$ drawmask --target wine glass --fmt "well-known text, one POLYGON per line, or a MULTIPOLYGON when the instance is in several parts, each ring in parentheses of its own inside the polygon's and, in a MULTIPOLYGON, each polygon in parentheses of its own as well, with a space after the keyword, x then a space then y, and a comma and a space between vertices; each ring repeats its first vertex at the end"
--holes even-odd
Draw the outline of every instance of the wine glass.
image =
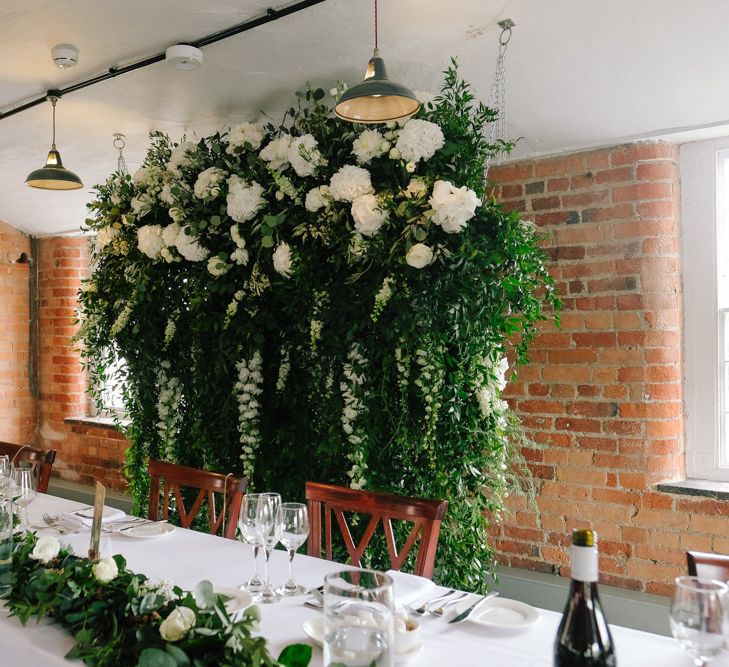
POLYGON ((263 493, 259 496, 255 524, 256 530, 262 542, 265 552, 265 563, 264 578, 265 582, 260 601, 264 603, 271 603, 279 601, 280 597, 273 589, 271 585, 269 564, 271 552, 279 540, 281 531, 281 498, 279 493, 263 493))
POLYGON ((27 506, 36 498, 34 471, 32 467, 22 464, 12 470, 12 480, 16 488, 14 492, 15 497, 15 504, 18 505, 21 524, 22 528, 28 528, 27 506))
POLYGON ((8 455, 0 455, 0 499, 4 498, 8 495, 10 482, 11 472, 12 469, 10 459, 8 455))
POLYGON ((297 550, 305 541, 309 533, 309 523, 307 506, 303 504, 290 502, 281 504, 281 531, 280 542, 286 549, 289 555, 288 580, 285 585, 278 589, 278 593, 285 596, 299 595, 305 593, 308 589, 296 583, 293 574, 293 560, 297 550))
POLYGON ((244 495, 241 507, 238 522, 238 526, 243 536, 245 542, 252 545, 254 550, 254 575, 247 583, 240 586, 254 593, 258 593, 264 588, 264 582, 260 575, 259 568, 259 553, 263 544, 257 532, 255 526, 258 504, 258 500, 261 494, 255 493, 244 495))
POLYGON ((723 648, 725 639, 726 621, 726 595, 729 590, 727 585, 718 581, 703 579, 693 576, 682 576, 675 579, 675 588, 670 610, 670 621, 672 633, 689 657, 693 659, 695 667, 702 667, 716 656, 723 648))

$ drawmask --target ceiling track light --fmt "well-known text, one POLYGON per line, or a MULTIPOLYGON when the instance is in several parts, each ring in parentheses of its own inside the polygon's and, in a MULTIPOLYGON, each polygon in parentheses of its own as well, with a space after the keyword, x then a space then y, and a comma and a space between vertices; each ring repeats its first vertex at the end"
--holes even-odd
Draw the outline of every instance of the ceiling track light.
POLYGON ((78 175, 64 167, 62 161, 60 153, 56 148, 55 137, 55 116, 56 104, 60 96, 58 91, 48 91, 47 100, 52 103, 53 115, 52 145, 48 154, 46 163, 43 168, 32 171, 25 180, 26 184, 34 188, 54 190, 69 190, 82 188, 83 184, 78 175))
POLYGON ((344 92, 334 110, 339 119, 351 122, 367 124, 381 123, 408 118, 418 111, 420 104, 413 92, 403 85, 389 80, 384 61, 380 56, 378 45, 378 1, 374 1, 374 17, 375 43, 373 56, 369 61, 363 81, 344 92))

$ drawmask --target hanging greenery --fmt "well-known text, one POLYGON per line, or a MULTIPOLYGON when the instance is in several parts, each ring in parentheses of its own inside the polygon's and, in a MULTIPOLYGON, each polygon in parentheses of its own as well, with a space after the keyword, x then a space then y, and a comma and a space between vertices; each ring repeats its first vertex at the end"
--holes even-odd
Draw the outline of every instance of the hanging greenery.
POLYGON ((476 102, 467 84, 458 78, 455 64, 446 72, 442 92, 403 125, 355 126, 338 121, 330 109, 337 98, 319 89, 300 93, 280 126, 246 123, 195 142, 175 143, 155 133, 143 166, 132 177, 116 174, 97 188, 88 225, 97 235, 93 251, 94 269, 80 296, 83 340, 94 387, 98 387, 119 357, 125 362, 116 379, 124 385, 130 444, 126 469, 138 512, 147 504, 146 458, 151 456, 200 467, 249 475, 256 489, 279 489, 287 499, 302 499, 305 479, 450 501, 437 558, 437 579, 468 590, 481 588, 494 560, 487 539, 488 515, 499 514, 505 494, 519 486, 519 422, 501 398, 509 363, 522 361, 537 322, 553 314, 557 302, 536 228, 488 199, 483 181, 484 158, 504 145, 488 145, 484 131, 494 112, 476 102))

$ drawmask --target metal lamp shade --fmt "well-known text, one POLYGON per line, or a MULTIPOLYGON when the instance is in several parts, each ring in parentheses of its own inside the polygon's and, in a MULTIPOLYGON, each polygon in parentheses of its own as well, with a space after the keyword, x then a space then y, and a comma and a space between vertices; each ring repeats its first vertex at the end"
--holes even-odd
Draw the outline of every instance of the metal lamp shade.
POLYGON ((337 116, 346 121, 366 124, 381 123, 398 120, 412 115, 418 111, 420 104, 413 93, 407 87, 389 80, 383 60, 376 49, 373 57, 369 62, 364 80, 359 84, 344 92, 334 110, 337 116))
POLYGON ((73 172, 63 167, 63 165, 60 154, 56 149, 55 144, 49 152, 46 164, 43 168, 32 171, 25 180, 26 184, 32 187, 43 189, 62 190, 78 189, 84 186, 79 176, 73 172))

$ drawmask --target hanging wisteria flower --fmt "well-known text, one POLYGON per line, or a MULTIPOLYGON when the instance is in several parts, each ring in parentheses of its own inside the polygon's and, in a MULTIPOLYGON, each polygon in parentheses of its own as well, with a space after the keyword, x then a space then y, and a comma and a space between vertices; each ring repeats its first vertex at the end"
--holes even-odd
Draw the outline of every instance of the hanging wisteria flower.
POLYGON ((189 261, 197 262, 205 260, 208 255, 208 250, 200 244, 198 238, 191 234, 187 228, 182 228, 175 241, 175 245, 178 251, 183 257, 189 261))
POLYGON ((329 205, 331 199, 329 186, 324 185, 311 189, 307 194, 305 200, 305 207, 308 212, 317 212, 321 209, 329 205))
POLYGON ((293 259, 290 247, 287 243, 281 242, 274 251, 273 256, 273 264, 274 268, 278 273, 286 278, 290 278, 293 271, 293 259))
POLYGON ((264 205, 263 193, 264 191, 263 187, 254 181, 249 183, 245 180, 236 175, 232 175, 228 181, 229 189, 227 199, 227 211, 231 218, 237 222, 245 222, 254 218, 256 214, 264 205))
POLYGON ((194 160, 194 156, 198 149, 198 145, 193 142, 186 141, 181 143, 171 151, 170 159, 167 164, 167 170, 179 178, 182 174, 181 169, 192 166, 194 160))
POLYGON ((282 134, 281 136, 273 140, 265 147, 259 153, 260 158, 266 161, 271 169, 280 171, 288 166, 289 162, 289 151, 292 139, 291 135, 287 134, 282 134))
POLYGON ((382 156, 390 150, 390 144, 379 131, 372 129, 366 129, 354 140, 352 151, 356 158, 358 164, 367 164, 374 158, 382 156))
POLYGON ((162 233, 162 227, 159 225, 147 225, 139 228, 137 232, 137 243, 139 250, 151 259, 157 259, 164 245, 162 233))
POLYGON ((114 558, 110 557, 102 558, 92 566, 92 571, 95 578, 100 584, 108 583, 118 576, 118 567, 114 558))
POLYGON ((196 620, 196 616, 193 610, 184 606, 179 606, 174 609, 160 625, 159 630, 161 636, 165 641, 174 642, 181 639, 195 626, 196 620))
POLYGON ((371 318, 373 322, 377 322, 382 312, 392 297, 394 292, 394 287, 395 281, 391 276, 387 276, 383 281, 380 289, 375 296, 373 310, 371 314, 371 318))
POLYGON ((237 362, 238 378, 235 388, 238 403, 239 421, 238 429, 242 448, 240 457, 242 461, 243 474, 250 478, 254 472, 255 455, 260 443, 260 404, 258 398, 262 392, 263 377, 261 372, 262 366, 262 356, 257 350, 250 359, 237 362))
POLYGON ((475 382, 476 386, 476 397, 484 417, 495 414, 501 427, 505 426, 505 419, 503 415, 508 409, 508 404, 500 397, 507 384, 506 376, 509 366, 508 357, 502 356, 495 363, 488 359, 483 360, 484 371, 480 373, 475 382))
POLYGON ((117 336, 126 326, 133 311, 134 306, 133 302, 127 302, 116 318, 111 328, 110 333, 111 337, 117 336))
POLYGON ((355 229, 364 236, 370 237, 374 235, 388 218, 388 212, 380 208, 379 202, 376 196, 372 194, 366 194, 357 197, 353 200, 351 208, 351 213, 354 220, 355 229))
POLYGON ((375 193, 372 185, 370 172, 365 169, 352 165, 345 165, 338 170, 331 178, 329 188, 329 192, 334 200, 345 201, 352 201, 358 196, 375 193))
POLYGON ((367 467, 365 451, 366 439, 366 430, 357 424, 358 419, 363 416, 366 410, 366 405, 363 395, 363 387, 365 383, 365 377, 364 373, 367 366, 367 360, 361 353, 357 344, 353 344, 348 352, 347 361, 343 366, 342 380, 340 384, 340 389, 344 405, 341 420, 342 428, 351 448, 346 455, 352 465, 346 474, 350 479, 350 487, 354 489, 363 489, 366 483, 365 475, 367 467))
POLYGON ((154 203, 154 198, 148 193, 144 192, 135 196, 131 201, 131 209, 139 218, 143 217, 150 212, 154 203))
POLYGON ((481 203, 475 192, 464 186, 456 188, 451 182, 439 180, 435 182, 429 203, 434 212, 432 220, 435 224, 440 225, 445 233, 459 233, 465 228, 467 223, 475 214, 475 210, 481 203))
POLYGON ((406 262, 408 265, 417 269, 421 269, 430 264, 433 259, 433 252, 430 247, 422 243, 415 243, 408 251, 406 255, 406 262))
POLYGON ((401 158, 409 162, 417 163, 421 160, 429 160, 445 143, 445 138, 439 125, 428 121, 417 119, 411 119, 405 123, 404 127, 400 130, 395 147, 401 158))
POLYGON ((224 260, 219 255, 215 255, 210 257, 207 264, 207 269, 210 274, 216 277, 226 274, 232 265, 224 260))
POLYGON ((216 198, 220 195, 221 185, 225 180, 227 175, 225 171, 216 167, 210 167, 199 174, 195 183, 193 190, 195 197, 203 200, 216 198))
POLYGON ((263 129, 260 125, 248 122, 244 122, 230 129, 228 137, 229 145, 225 151, 229 154, 235 154, 237 148, 247 148, 251 150, 258 150, 265 136, 263 129))
POLYGON ((417 177, 411 179, 407 188, 403 192, 406 198, 413 199, 417 199, 423 197, 427 194, 428 190, 426 182, 422 179, 417 177))
POLYGON ((160 453, 163 459, 172 462, 176 461, 174 448, 176 442, 178 429, 182 419, 182 415, 180 411, 180 405, 182 398, 182 386, 179 378, 170 375, 171 363, 163 359, 157 373, 157 384, 159 391, 157 405, 157 412, 159 420, 157 424, 157 431, 161 441, 160 453))
POLYGON ((321 154, 317 147, 317 140, 310 134, 306 134, 292 140, 288 152, 288 160, 298 176, 303 177, 307 177, 312 176, 315 172, 322 159, 321 154))

